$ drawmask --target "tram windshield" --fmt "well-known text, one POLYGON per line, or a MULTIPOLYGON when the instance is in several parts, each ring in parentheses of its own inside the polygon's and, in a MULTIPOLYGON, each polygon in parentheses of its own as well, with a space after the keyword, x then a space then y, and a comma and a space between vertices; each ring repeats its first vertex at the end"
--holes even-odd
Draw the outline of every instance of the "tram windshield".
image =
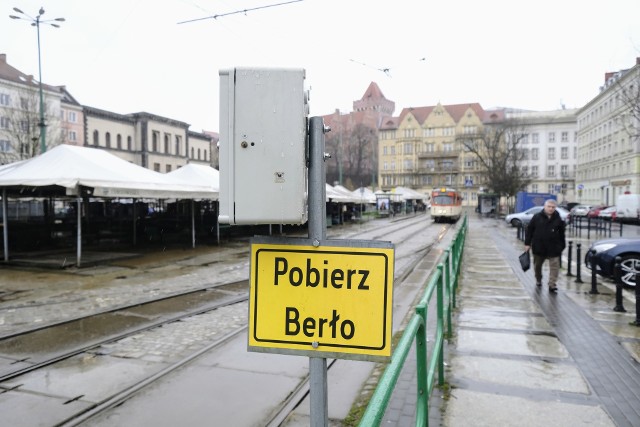
POLYGON ((432 204, 439 205, 453 205, 454 203, 454 199, 452 196, 448 195, 438 195, 433 197, 433 201, 432 204))

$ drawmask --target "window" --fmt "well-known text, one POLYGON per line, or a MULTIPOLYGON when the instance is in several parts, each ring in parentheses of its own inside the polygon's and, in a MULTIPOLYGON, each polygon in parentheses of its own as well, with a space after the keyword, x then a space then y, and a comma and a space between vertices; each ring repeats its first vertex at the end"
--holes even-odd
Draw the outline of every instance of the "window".
POLYGON ((548 135, 548 141, 552 143, 555 142, 555 133, 553 132, 549 132, 548 135))
POLYGON ((568 142, 568 133, 567 131, 563 131, 561 134, 561 142, 568 142))
POLYGON ((94 146, 98 146, 99 144, 99 134, 98 130, 94 130, 93 135, 93 144, 94 146))
POLYGON ((561 177, 566 178, 564 177, 568 177, 569 174, 568 169, 568 165, 561 165, 561 177))
POLYGON ((154 171, 159 172, 160 172, 160 164, 158 163, 154 163, 154 171))
POLYGON ((76 123, 77 121, 77 117, 76 112, 72 111, 69 111, 67 114, 68 121, 72 123, 76 123))
POLYGON ((413 168, 413 161, 409 159, 405 159, 404 162, 404 169, 407 170, 412 170, 413 168))
POLYGON ((553 184, 548 184, 548 188, 547 192, 550 193, 554 193, 555 187, 555 185, 553 184))
POLYGON ((538 154, 538 150, 537 148, 533 148, 531 151, 531 159, 534 160, 538 160, 539 156, 538 154))
POLYGON ((538 133, 534 133, 530 136, 532 136, 532 143, 539 143, 539 135, 538 133))
POLYGON ((177 135, 175 137, 175 155, 180 155, 181 153, 181 137, 177 135))
POLYGON ((22 98, 21 96, 20 101, 20 105, 21 109, 29 109, 29 102, 27 98, 22 98))
POLYGON ((1 140, 0 138, 0 152, 5 152, 3 153, 10 152, 11 150, 11 144, 9 140, 1 140))
POLYGON ((391 146, 391 155, 395 155, 396 154, 395 151, 395 146, 391 146))
POLYGON ((2 93, 1 95, 0 93, 0 105, 9 106, 10 104, 10 96, 7 94, 2 93))
POLYGON ((431 137, 435 136, 435 129, 433 128, 428 128, 423 130, 425 138, 426 137, 431 137))
POLYGON ((568 147, 562 147, 561 150, 561 159, 568 159, 568 147))
POLYGON ((68 137, 70 141, 77 141, 77 135, 75 131, 72 130, 68 132, 68 137))
POLYGON ((152 132, 152 150, 153 152, 157 152, 158 150, 158 136, 159 138, 158 132, 154 132, 156 131, 152 132))
POLYGON ((201 150, 202 149, 198 148, 197 153, 197 159, 200 160, 201 160, 201 150))
POLYGON ((411 154, 413 151, 413 144, 411 143, 405 143, 404 146, 404 154, 411 154))
POLYGON ((387 150, 387 146, 383 146, 383 155, 387 155, 388 154, 387 150))
POLYGON ((532 191, 533 193, 537 193, 538 191, 538 185, 536 184, 532 184, 532 191))
POLYGON ((405 129, 404 132, 404 137, 407 138, 411 138, 415 137, 415 129, 405 129))
POLYGON ((168 173, 172 171, 172 165, 168 164, 166 166, 166 172, 168 173))
POLYGON ((164 153, 170 154, 170 135, 166 133, 164 135, 164 153))
POLYGON ((195 148, 191 147, 191 154, 190 158, 194 159, 195 158, 194 155, 194 149, 195 148))
POLYGON ((550 177, 554 177, 555 175, 555 166, 553 165, 549 165, 551 166, 548 166, 547 176, 550 177))
POLYGON ((554 160, 555 158, 555 148, 551 147, 549 148, 548 149, 548 159, 550 160, 554 160))
POLYGON ((207 156, 208 156, 208 153, 206 149, 203 149, 203 160, 207 161, 208 160, 209 160, 207 156))
POLYGON ((107 132, 105 136, 105 143, 107 148, 111 148, 111 136, 109 132, 107 132))
POLYGON ((127 150, 130 151, 132 150, 132 140, 131 136, 127 136, 127 150))
POLYGON ((116 141, 117 139, 117 149, 121 150, 122 148, 122 138, 121 134, 117 134, 116 141))
POLYGON ((443 146, 443 151, 446 152, 452 152, 453 150, 453 144, 449 143, 444 143, 443 146))
MULTIPOLYGON (((531 169, 531 177, 536 178, 538 177, 538 166, 532 166, 531 169)), ((537 190, 533 190, 533 192, 537 192, 537 190)))

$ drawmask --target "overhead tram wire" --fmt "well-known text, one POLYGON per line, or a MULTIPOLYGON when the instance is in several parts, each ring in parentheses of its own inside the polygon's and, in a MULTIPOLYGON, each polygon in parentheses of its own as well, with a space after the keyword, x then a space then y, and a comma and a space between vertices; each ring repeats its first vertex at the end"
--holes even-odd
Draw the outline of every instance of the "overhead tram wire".
POLYGON ((221 17, 237 14, 247 14, 247 12, 263 9, 279 6, 285 5, 289 4, 304 1, 302 0, 292 0, 290 1, 257 7, 219 14, 213 15, 211 16, 184 21, 179 22, 176 24, 181 24, 195 22, 210 19, 217 19, 221 17))

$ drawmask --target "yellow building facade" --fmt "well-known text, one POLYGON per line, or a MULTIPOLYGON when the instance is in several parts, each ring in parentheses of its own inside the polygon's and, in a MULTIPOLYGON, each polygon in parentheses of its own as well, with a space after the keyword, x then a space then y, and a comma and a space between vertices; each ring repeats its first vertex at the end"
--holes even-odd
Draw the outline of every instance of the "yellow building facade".
POLYGON ((483 131, 483 119, 487 114, 478 103, 471 104, 441 105, 403 109, 399 116, 386 119, 381 125, 379 133, 378 160, 378 180, 381 190, 388 191, 397 186, 408 187, 428 194, 433 188, 445 186, 459 190, 463 195, 463 204, 467 206, 477 205, 477 193, 482 191, 482 173, 474 154, 465 151, 459 138, 465 134, 477 134, 483 131))

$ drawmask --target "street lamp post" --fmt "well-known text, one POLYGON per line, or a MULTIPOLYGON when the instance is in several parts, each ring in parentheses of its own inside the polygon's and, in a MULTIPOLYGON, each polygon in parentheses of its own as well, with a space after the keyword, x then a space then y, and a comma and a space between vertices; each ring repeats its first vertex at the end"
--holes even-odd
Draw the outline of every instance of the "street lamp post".
POLYGON ((40 8, 38 15, 34 18, 28 15, 18 8, 14 7, 13 10, 22 16, 10 15, 8 16, 13 19, 25 20, 31 22, 31 26, 35 26, 37 30, 38 61, 39 75, 39 99, 40 119, 38 125, 40 129, 40 144, 41 154, 46 152, 46 126, 44 110, 44 102, 42 80, 41 53, 40 34, 40 24, 46 24, 59 29, 59 25, 54 22, 64 22, 65 18, 57 18, 50 20, 41 20, 41 18, 45 13, 44 8, 40 8))

